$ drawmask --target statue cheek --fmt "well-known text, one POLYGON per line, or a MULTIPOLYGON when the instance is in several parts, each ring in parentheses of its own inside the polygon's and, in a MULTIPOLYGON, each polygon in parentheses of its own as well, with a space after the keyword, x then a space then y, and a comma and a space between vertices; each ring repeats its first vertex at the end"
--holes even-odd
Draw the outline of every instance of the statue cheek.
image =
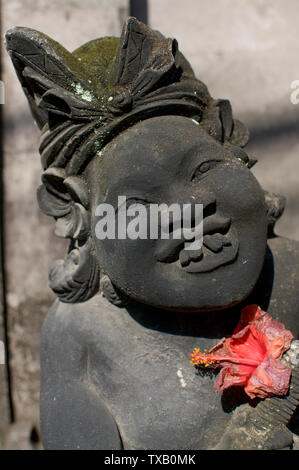
POLYGON ((244 219, 249 220, 253 218, 257 218, 266 219, 267 208, 266 208, 264 192, 256 179, 248 169, 238 168, 233 169, 229 168, 217 173, 213 179, 211 179, 210 188, 216 198, 218 210, 223 213, 223 215, 232 217, 236 219, 244 219))

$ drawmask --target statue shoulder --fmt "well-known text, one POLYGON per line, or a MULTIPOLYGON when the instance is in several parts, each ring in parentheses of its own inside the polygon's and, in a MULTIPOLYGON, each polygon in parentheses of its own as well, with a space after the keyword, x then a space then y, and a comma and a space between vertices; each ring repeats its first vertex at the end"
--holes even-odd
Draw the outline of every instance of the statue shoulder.
POLYGON ((118 311, 118 307, 111 305, 100 293, 92 298, 85 302, 79 303, 66 303, 56 300, 46 317, 42 330, 42 335, 41 339, 42 343, 46 343, 49 337, 52 345, 55 338, 59 340, 65 339, 70 336, 77 341, 80 337, 82 340, 82 346, 84 343, 84 339, 88 333, 100 327, 103 318, 111 313, 111 311, 118 311))
POLYGON ((56 368, 63 369, 68 373, 72 373, 74 377, 82 377, 82 371, 87 360, 87 355, 91 353, 101 354, 101 346, 105 343, 107 336, 107 331, 111 332, 112 328, 110 324, 110 318, 119 318, 119 308, 111 304, 100 293, 85 302, 73 304, 71 303, 64 303, 59 300, 55 302, 47 315, 42 328, 41 337, 41 364, 48 367, 50 360, 53 365, 57 360, 56 368))
POLYGON ((273 281, 269 313, 276 312, 277 319, 284 322, 287 328, 291 330, 295 336, 299 333, 298 328, 299 304, 299 242, 283 237, 278 236, 268 240, 268 245, 271 252, 273 267, 273 281))
POLYGON ((292 279, 299 279, 299 241, 293 240, 283 237, 278 236, 268 240, 268 245, 272 253, 274 262, 276 263, 275 269, 278 268, 281 272, 285 273, 289 277, 290 275, 292 279))
MULTIPOLYGON (((89 350, 87 343, 88 333, 93 323, 97 328, 97 322, 91 320, 93 309, 87 306, 87 302, 80 304, 66 304, 56 301, 46 318, 42 331, 40 352, 41 358, 41 395, 40 399, 41 411, 41 433, 45 449, 121 449, 122 445, 117 426, 113 417, 102 398, 90 381, 89 350)), ((102 309, 98 308, 98 316, 102 309)))
POLYGON ((299 259, 299 241, 280 236, 276 236, 268 240, 268 244, 272 250, 274 250, 276 254, 280 254, 282 255, 286 253, 293 252, 297 258, 298 261, 299 259))

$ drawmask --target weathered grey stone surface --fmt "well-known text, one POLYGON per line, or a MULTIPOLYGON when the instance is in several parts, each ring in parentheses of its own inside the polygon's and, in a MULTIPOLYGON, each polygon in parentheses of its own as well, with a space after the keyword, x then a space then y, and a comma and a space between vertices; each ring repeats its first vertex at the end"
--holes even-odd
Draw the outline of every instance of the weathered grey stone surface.
POLYGON ((251 139, 246 149, 260 161, 252 170, 265 189, 287 196, 287 205, 282 219, 277 223, 277 233, 299 240, 299 216, 298 207, 299 191, 298 182, 299 160, 299 104, 295 105, 290 102, 291 84, 294 80, 299 80, 298 61, 299 42, 298 31, 299 12, 297 0, 288 1, 254 0, 245 3, 234 0, 217 0, 210 2, 199 0, 149 0, 149 25, 178 40, 181 50, 191 63, 197 77, 209 85, 209 90, 214 98, 226 98, 230 100, 236 117, 244 122, 250 129, 251 139))
MULTIPOLYGON (((23 27, 11 28, 6 34, 6 46, 26 95, 36 123, 42 132, 40 150, 43 166, 42 185, 38 190, 38 203, 42 211, 56 220, 56 233, 72 240, 65 261, 56 261, 50 270, 50 286, 60 299, 51 310, 42 329, 41 352, 41 429, 45 449, 217 449, 286 449, 293 445, 292 433, 287 427, 299 402, 299 372, 275 361, 289 347, 292 338, 297 336, 299 243, 273 234, 274 223, 283 205, 278 197, 265 192, 249 170, 255 162, 241 149, 248 141, 248 131, 241 122, 234 120, 229 101, 212 99, 205 85, 195 78, 187 62, 178 50, 176 40, 167 39, 134 18, 127 18, 119 41, 114 38, 99 39, 83 46, 72 54, 42 33, 23 27), (185 232, 176 240, 139 240, 127 233, 129 237, 100 236, 95 218, 101 202, 113 204, 121 194, 127 195, 129 208, 140 200, 146 208, 152 201, 189 202, 193 208, 198 201, 203 204, 203 246, 195 251, 187 245, 185 232), (200 382, 187 363, 175 374, 179 360, 183 365, 194 342, 202 349, 214 347, 207 356, 200 354, 197 363, 217 367, 223 360, 224 368, 215 382, 216 391, 225 391, 228 387, 242 384, 249 399, 270 397, 255 406, 233 411, 244 400, 239 396, 231 397, 230 406, 224 396, 212 393, 213 382, 206 374, 200 382), (248 325, 252 325, 266 340, 252 345, 248 325), (181 373, 186 379, 183 394, 176 380, 181 373), (289 330, 282 333, 283 325, 274 321, 261 308, 283 323, 289 330), (216 345, 219 339, 233 333, 233 337, 216 345), (103 288, 106 299, 96 294, 103 288), (256 359, 250 360, 252 346, 256 359), (229 350, 234 357, 225 357, 229 350), (230 362, 241 367, 227 366, 230 362)), ((167 225, 174 230, 174 218, 167 225)))
MULTIPOLYGON (((39 131, 33 122, 26 99, 20 86, 7 53, 3 49, 5 94, 6 100, 4 107, 4 160, 5 202, 5 243, 7 286, 8 321, 10 343, 13 402, 17 421, 26 422, 38 426, 39 406, 39 336, 43 319, 54 299, 53 295, 48 287, 48 266, 53 260, 64 256, 66 243, 53 235, 53 222, 40 212, 36 200, 36 190, 40 183, 41 168, 38 150, 39 131)), ((68 49, 72 50, 91 39, 108 35, 119 36, 124 18, 128 15, 128 0, 87 0, 83 2, 78 0, 3 0, 2 5, 2 23, 3 31, 13 26, 21 25, 42 31, 59 41, 68 49)), ((1 420, 4 405, 0 402, 1 420)))
MULTIPOLYGON (((289 0, 287 8, 285 1, 253 0, 244 5, 234 0, 207 2, 200 0, 149 0, 149 26, 178 39, 180 48, 190 61, 198 77, 209 84, 209 89, 214 97, 231 99, 235 115, 244 121, 251 130, 252 140, 248 147, 249 153, 260 159, 253 171, 265 189, 287 195, 288 203, 284 216, 277 226, 277 233, 299 240, 298 184, 299 140, 298 125, 299 107, 290 103, 291 81, 299 79, 298 68, 299 39, 297 32, 299 13, 296 0, 289 0)), ((41 171, 38 150, 39 133, 33 122, 27 103, 8 57, 4 54, 4 78, 6 88, 4 154, 6 245, 7 294, 13 397, 17 420, 33 423, 38 423, 39 375, 39 333, 43 319, 55 297, 48 288, 47 272, 50 262, 64 255, 66 244, 53 236, 54 223, 40 212, 36 204, 35 191, 39 184, 41 171)), ((128 10, 128 2, 124 0, 63 0, 3 0, 2 5, 3 30, 14 25, 28 26, 45 32, 71 50, 91 39, 106 35, 119 35, 121 24, 128 10)), ((0 402, 1 416, 7 416, 6 400, 0 402)))

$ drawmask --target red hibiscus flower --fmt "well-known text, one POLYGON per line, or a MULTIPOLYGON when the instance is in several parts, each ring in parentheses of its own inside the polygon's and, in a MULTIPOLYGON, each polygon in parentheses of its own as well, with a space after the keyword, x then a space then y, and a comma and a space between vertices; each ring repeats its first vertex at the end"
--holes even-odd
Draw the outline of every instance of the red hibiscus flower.
POLYGON ((241 318, 232 336, 221 340, 214 348, 207 352, 202 353, 196 347, 191 355, 191 364, 214 368, 222 368, 215 384, 216 391, 222 391, 232 386, 244 386, 244 390, 250 398, 264 398, 275 395, 282 396, 288 393, 291 370, 280 361, 284 352, 289 349, 293 338, 292 333, 285 328, 283 324, 275 320, 271 316, 256 305, 250 305, 242 310, 241 318))

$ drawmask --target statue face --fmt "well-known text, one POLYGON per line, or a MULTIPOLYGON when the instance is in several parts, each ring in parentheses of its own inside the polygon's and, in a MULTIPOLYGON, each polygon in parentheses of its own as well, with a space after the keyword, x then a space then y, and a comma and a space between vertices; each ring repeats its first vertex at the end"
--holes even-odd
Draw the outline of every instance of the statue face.
POLYGON ((247 157, 244 151, 229 144, 222 145, 215 140, 192 119, 178 116, 153 117, 135 125, 118 136, 106 147, 100 159, 94 158, 91 179, 94 190, 92 214, 92 231, 101 268, 121 291, 140 302, 168 309, 201 311, 226 308, 243 300, 252 290, 262 269, 266 246, 266 208, 264 194, 259 184, 244 162, 247 157), (118 196, 126 196, 128 209, 132 204, 143 204, 147 209, 151 203, 159 204, 165 203, 169 206, 174 203, 203 204, 204 212, 203 226, 204 242, 202 252, 186 250, 185 240, 141 239, 98 239, 95 235, 95 227, 98 219, 95 215, 95 207, 104 202, 114 206, 117 213, 118 196))

